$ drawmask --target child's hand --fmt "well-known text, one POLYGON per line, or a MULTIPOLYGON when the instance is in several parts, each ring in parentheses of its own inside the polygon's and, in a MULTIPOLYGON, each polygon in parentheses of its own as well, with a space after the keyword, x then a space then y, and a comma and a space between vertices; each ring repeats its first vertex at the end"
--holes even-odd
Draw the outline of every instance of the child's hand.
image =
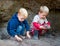
POLYGON ((29 31, 27 31, 27 37, 30 38, 31 38, 30 33, 29 35, 29 31))
POLYGON ((46 27, 42 26, 40 26, 40 29, 46 29, 46 27))
POLYGON ((31 38, 31 36, 29 35, 26 36, 29 38, 31 38))
POLYGON ((47 28, 45 29, 50 29, 51 27, 51 26, 47 24, 43 25, 47 28))
POLYGON ((47 29, 51 29, 51 26, 49 25, 48 24, 47 29))
POLYGON ((16 35, 15 36, 16 40, 18 41, 22 41, 22 38, 21 38, 16 35))
POLYGON ((44 25, 47 29, 48 24, 44 24, 44 25))

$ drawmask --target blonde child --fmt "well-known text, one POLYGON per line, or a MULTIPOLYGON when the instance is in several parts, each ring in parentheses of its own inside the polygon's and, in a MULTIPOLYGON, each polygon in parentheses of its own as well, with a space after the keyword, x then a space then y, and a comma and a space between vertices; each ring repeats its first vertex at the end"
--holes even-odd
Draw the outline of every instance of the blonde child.
POLYGON ((39 35, 40 35, 44 34, 47 30, 51 28, 50 26, 50 22, 48 21, 46 17, 47 17, 49 12, 49 8, 46 6, 41 6, 37 15, 35 15, 33 20, 31 24, 31 27, 32 31, 31 31, 34 36, 34 38, 38 39, 38 34, 39 35), (36 35, 37 37, 35 37, 36 35))
POLYGON ((24 33, 25 27, 26 29, 26 34, 29 39, 30 37, 29 32, 30 28, 28 23, 26 19, 28 17, 28 13, 26 9, 24 8, 20 8, 18 12, 15 13, 9 21, 8 23, 7 30, 9 35, 14 38, 18 41, 22 41, 23 40, 21 36, 22 36, 26 35, 24 33))

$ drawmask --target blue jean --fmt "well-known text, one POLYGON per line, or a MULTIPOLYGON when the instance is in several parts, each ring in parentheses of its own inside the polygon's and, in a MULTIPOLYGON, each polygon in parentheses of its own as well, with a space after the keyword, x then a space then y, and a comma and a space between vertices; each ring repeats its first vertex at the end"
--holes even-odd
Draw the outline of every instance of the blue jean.
POLYGON ((23 25, 24 26, 19 25, 16 30, 9 30, 8 33, 9 35, 14 37, 16 35, 26 35, 24 34, 25 30, 24 32, 25 26, 23 25))
POLYGON ((38 39, 38 31, 36 30, 34 30, 34 34, 33 38, 36 39, 38 39))
POLYGON ((25 27, 23 26, 18 26, 16 31, 17 35, 24 35, 24 31, 25 27))

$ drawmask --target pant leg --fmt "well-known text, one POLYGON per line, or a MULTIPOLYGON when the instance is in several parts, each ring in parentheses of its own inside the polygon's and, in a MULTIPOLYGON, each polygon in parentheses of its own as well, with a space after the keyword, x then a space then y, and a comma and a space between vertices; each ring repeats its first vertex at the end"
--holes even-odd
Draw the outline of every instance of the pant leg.
POLYGON ((34 39, 38 39, 38 31, 36 30, 34 30, 34 34, 33 37, 34 39))
POLYGON ((34 36, 37 36, 38 38, 38 31, 36 30, 34 30, 34 36))
POLYGON ((39 30, 38 33, 39 36, 42 35, 42 30, 39 30))
POLYGON ((25 26, 23 24, 22 29, 20 33, 20 35, 23 35, 24 37, 25 33, 25 26))
POLYGON ((24 26, 18 26, 16 31, 17 35, 24 35, 24 26))

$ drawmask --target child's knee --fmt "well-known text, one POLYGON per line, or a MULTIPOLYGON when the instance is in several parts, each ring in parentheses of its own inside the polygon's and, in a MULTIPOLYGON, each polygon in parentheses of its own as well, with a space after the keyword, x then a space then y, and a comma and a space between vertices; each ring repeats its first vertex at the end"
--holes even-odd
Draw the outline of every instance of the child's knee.
POLYGON ((21 34, 20 33, 22 29, 22 26, 18 26, 16 32, 17 34, 21 34))
POLYGON ((23 27, 22 26, 18 26, 18 29, 22 29, 23 27))
POLYGON ((22 26, 18 26, 17 29, 17 31, 19 31, 23 30, 23 27, 22 26))

